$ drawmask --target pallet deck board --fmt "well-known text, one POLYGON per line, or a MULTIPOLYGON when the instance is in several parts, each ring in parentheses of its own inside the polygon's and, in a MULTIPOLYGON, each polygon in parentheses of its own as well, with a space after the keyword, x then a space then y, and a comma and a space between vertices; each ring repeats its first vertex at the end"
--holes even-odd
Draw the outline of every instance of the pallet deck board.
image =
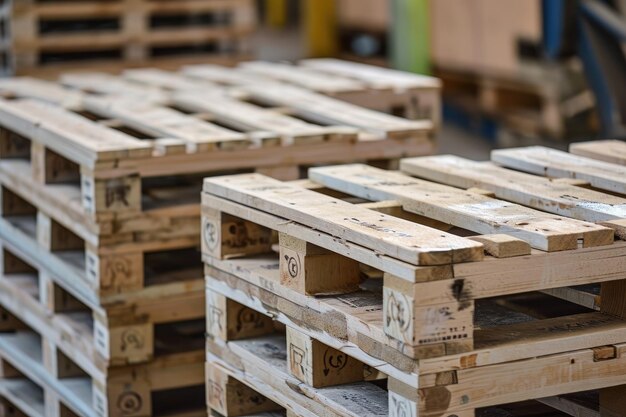
POLYGON ((224 128, 165 107, 158 107, 134 99, 124 100, 114 98, 110 100, 99 98, 90 98, 84 101, 84 109, 119 120, 131 127, 158 137, 179 139, 186 143, 190 152, 197 152, 215 150, 216 148, 249 147, 250 142, 245 134, 224 128))
POLYGON ((429 87, 437 89, 441 88, 441 81, 434 77, 417 74, 409 73, 401 71, 330 58, 319 58, 315 59, 307 59, 299 61, 299 64, 307 68, 315 69, 328 74, 344 76, 345 77, 356 79, 378 88, 392 88, 398 90, 429 87))
POLYGON ((5 127, 20 133, 27 137, 36 137, 43 144, 58 152, 75 158, 77 162, 92 167, 97 160, 109 160, 121 157, 137 157, 149 155, 152 151, 150 146, 130 136, 111 130, 52 105, 46 104, 32 100, 18 100, 7 103, 0 103, 0 122, 5 127))
POLYGON ((590 158, 613 163, 620 165, 626 165, 626 142, 618 140, 596 140, 596 141, 577 143, 571 144, 569 148, 570 153, 590 158))
POLYGON ((358 131, 347 128, 340 128, 326 127, 313 124, 274 111, 261 108, 248 103, 217 94, 207 97, 207 94, 193 93, 184 93, 175 94, 172 100, 177 106, 197 112, 207 113, 239 129, 263 132, 275 132, 283 139, 283 143, 317 140, 331 139, 335 137, 356 137, 358 131))
POLYGON ((534 174, 560 178, 572 178, 586 181, 594 187, 600 189, 621 194, 626 194, 626 168, 615 164, 599 161, 557 150, 544 147, 526 147, 512 149, 496 150, 492 152, 491 159, 495 162, 503 166, 534 174))
POLYGON ((573 249, 578 248, 578 240, 581 236, 585 246, 613 244, 613 234, 607 228, 558 216, 547 215, 540 211, 477 194, 467 192, 451 187, 413 178, 400 173, 394 173, 363 165, 346 165, 338 167, 312 168, 309 173, 310 178, 330 188, 371 200, 400 200, 405 210, 449 224, 469 229, 480 234, 505 233, 529 242, 534 248, 550 251, 573 249))
POLYGON ((433 125, 430 120, 412 121, 405 120, 392 116, 366 109, 330 98, 318 95, 308 91, 290 86, 270 85, 260 86, 242 86, 242 90, 254 98, 276 105, 290 107, 304 117, 319 123, 333 125, 346 125, 356 127, 381 136, 389 135, 408 136, 413 132, 428 129, 432 129, 433 125))
POLYGON ((406 158, 401 163, 401 170, 414 176, 462 188, 479 187, 494 192, 496 197, 545 211, 591 222, 624 218, 626 214, 626 199, 621 197, 562 183, 539 177, 502 168, 489 163, 472 161, 449 155, 422 158, 406 158))
POLYGON ((258 61, 252 62, 244 62, 238 66, 245 72, 249 72, 264 77, 277 79, 283 81, 306 88, 306 89, 327 94, 358 91, 362 90, 364 86, 360 82, 339 76, 329 77, 314 71, 292 65, 277 63, 258 61))
POLYGON ((313 228, 324 230, 338 238, 369 246, 378 252, 418 265, 439 265, 454 262, 474 261, 482 259, 482 245, 423 226, 407 222, 366 209, 362 209, 334 198, 322 196, 315 192, 288 185, 264 176, 250 174, 237 177, 205 179, 203 191, 234 201, 288 218, 313 228))

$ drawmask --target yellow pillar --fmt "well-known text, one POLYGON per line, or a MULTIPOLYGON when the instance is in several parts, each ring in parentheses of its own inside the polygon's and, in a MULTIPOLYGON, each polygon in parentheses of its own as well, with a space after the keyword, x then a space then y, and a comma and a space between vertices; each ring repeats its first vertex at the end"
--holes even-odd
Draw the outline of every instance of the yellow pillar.
POLYGON ((287 0, 265 0, 266 8, 266 24, 271 27, 277 28, 281 28, 285 27, 287 19, 287 0))
POLYGON ((338 42, 335 0, 304 0, 302 9, 307 39, 308 55, 312 57, 323 57, 336 55, 338 48, 337 44, 338 42))

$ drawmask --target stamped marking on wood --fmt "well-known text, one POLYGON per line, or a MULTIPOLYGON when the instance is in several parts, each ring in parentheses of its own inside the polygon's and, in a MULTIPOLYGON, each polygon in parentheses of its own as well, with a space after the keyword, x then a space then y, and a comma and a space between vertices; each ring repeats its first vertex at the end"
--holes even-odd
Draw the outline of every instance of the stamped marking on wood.
POLYGON ((340 372, 344 368, 345 368, 350 358, 345 354, 334 349, 326 349, 323 356, 324 370, 323 368, 324 375, 328 375, 332 368, 335 372, 340 372))
POLYGON ((133 391, 127 391, 120 394, 116 402, 118 410, 124 415, 130 415, 134 414, 138 412, 142 409, 143 403, 141 396, 137 393, 133 391))
POLYGON ((208 384, 209 402, 214 405, 218 407, 223 411, 225 407, 225 392, 221 384, 209 378, 208 384), (217 404, 215 403, 217 400, 217 404))
POLYGON ((136 329, 132 328, 123 331, 121 335, 121 342, 120 347, 122 351, 133 350, 139 350, 144 348, 145 340, 144 336, 136 329))
POLYGON ((416 417, 417 404, 416 403, 390 391, 389 394, 389 417, 416 417))
POLYGON ((304 378, 306 374, 306 351, 295 345, 292 342, 289 346, 289 356, 291 365, 290 368, 292 372, 297 373, 296 377, 300 378, 304 378))
POLYGON ((384 287, 383 306, 385 325, 388 334, 407 342, 412 342, 414 338, 413 333, 413 322, 411 313, 412 307, 412 302, 402 293, 384 287))
POLYGON ((118 203, 128 208, 130 205, 128 198, 131 189, 130 185, 126 185, 126 184, 119 180, 112 180, 107 182, 106 186, 105 201, 105 207, 110 208, 118 204, 118 203))
MULTIPOLYGON (((213 305, 209 305, 207 309, 207 322, 208 326, 207 330, 208 334, 213 336, 220 335, 224 332, 224 311, 218 307, 213 305)), ((206 301, 210 302, 209 300, 206 301)))
POLYGON ((220 238, 219 232, 219 228, 217 224, 209 219, 203 217, 204 223, 203 230, 204 228, 204 240, 208 248, 212 250, 216 248, 220 238))

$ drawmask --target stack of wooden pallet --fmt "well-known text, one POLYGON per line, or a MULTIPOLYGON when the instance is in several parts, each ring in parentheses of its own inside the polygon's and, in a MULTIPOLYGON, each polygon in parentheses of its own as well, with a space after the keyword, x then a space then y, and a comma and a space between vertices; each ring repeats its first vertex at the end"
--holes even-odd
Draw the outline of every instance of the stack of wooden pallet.
POLYGON ((0 100, 0 181, 2 200, 0 236, 3 269, 0 278, 0 352, 2 378, 0 392, 5 412, 37 416, 93 416, 204 415, 205 295, 200 252, 200 194, 202 177, 219 173, 260 172, 289 179, 300 178, 300 171, 312 165, 374 160, 378 163, 432 151, 433 122, 413 121, 369 110, 292 86, 272 83, 234 89, 159 70, 132 70, 119 77, 102 74, 67 75, 62 84, 26 78, 3 80, 0 89, 6 99, 0 100))
MULTIPOLYGON (((207 386, 209 410, 217 415, 239 416, 278 410, 299 416, 405 416, 440 417, 557 415, 626 416, 626 312, 623 305, 626 298, 626 198, 626 167, 543 148, 524 148, 493 152, 494 163, 479 163, 452 156, 409 158, 401 161, 401 171, 387 171, 364 165, 344 165, 310 169, 308 181, 283 182, 254 173, 206 178, 202 196, 202 248, 207 284, 207 386), (568 414, 514 411, 503 404, 535 399, 568 414), (591 308, 578 296, 583 289, 596 295, 597 308, 591 308), (497 405, 500 411, 484 410, 497 405)), ((571 151, 626 164, 626 144, 578 145, 571 151)))
POLYGON ((40 1, 36 0, 22 0, 14 2, 4 2, 2 9, 9 25, 1 25, 5 50, 4 70, 13 74, 28 74, 53 72, 65 69, 82 67, 101 68, 108 65, 119 68, 131 65, 146 65, 147 61, 154 65, 176 66, 184 62, 204 62, 208 59, 221 59, 234 62, 249 52, 245 41, 255 27, 255 3, 251 0, 190 0, 178 1, 137 0, 89 1, 71 2, 59 0, 40 1))

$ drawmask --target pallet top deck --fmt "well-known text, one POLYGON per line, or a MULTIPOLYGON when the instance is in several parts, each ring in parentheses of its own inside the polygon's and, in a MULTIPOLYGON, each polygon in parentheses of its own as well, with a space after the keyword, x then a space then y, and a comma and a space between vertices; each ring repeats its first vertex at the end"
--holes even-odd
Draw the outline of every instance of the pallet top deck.
MULTIPOLYGON (((151 159, 156 158, 163 169, 169 165, 170 156, 181 161, 187 155, 210 152, 224 150, 244 150, 295 144, 315 144, 326 141, 372 141, 388 139, 414 139, 427 141, 434 124, 429 121, 412 121, 366 109, 291 86, 271 83, 259 88, 250 84, 232 89, 158 70, 129 70, 121 77, 99 74, 65 76, 61 82, 74 88, 64 88, 57 84, 26 78, 3 81, 0 88, 4 95, 15 99, 0 102, 0 122, 4 127, 45 146, 74 162, 93 170, 115 166, 142 170, 142 166, 153 164, 151 159), (119 125, 127 126, 155 139, 144 140, 114 128, 119 125), (90 120, 75 112, 96 114, 97 120, 90 120), (101 94, 94 97, 90 92, 101 94)), ((175 164, 172 173, 181 167, 175 164)))
MULTIPOLYGON (((472 275, 473 263, 482 259, 483 246, 479 237, 472 240, 461 236, 504 234, 524 242, 534 250, 528 252, 532 258, 547 256, 550 252, 566 251, 585 252, 585 248, 598 253, 613 247, 613 228, 558 215, 563 209, 553 210, 538 203, 532 208, 506 201, 506 197, 496 198, 477 193, 414 178, 406 174, 386 171, 363 165, 311 168, 308 175, 317 184, 361 199, 377 201, 393 201, 405 211, 422 216, 424 225, 386 215, 372 209, 318 193, 295 184, 284 183, 254 174, 209 178, 205 179, 203 199, 211 206, 231 208, 240 205, 248 209, 248 218, 252 220, 252 213, 256 213, 259 221, 282 218, 293 223, 291 229, 317 231, 361 250, 366 248, 379 256, 368 256, 379 268, 387 256, 401 263, 419 266, 453 265, 452 270, 465 272, 453 276, 472 275), (452 226, 470 231, 456 236, 446 232, 452 226)), ((573 193, 580 190, 596 197, 621 201, 616 197, 574 186, 557 183, 554 187, 558 190, 564 187, 573 193)), ((409 268, 398 275, 410 280, 428 268, 409 268)), ((321 238, 319 232, 312 243, 333 250, 337 250, 333 242, 321 238)), ((413 167, 417 162, 439 161, 438 156, 403 161, 404 166, 413 167)), ((513 257, 498 259, 499 267, 517 262, 513 257)), ((474 270, 486 272, 490 263, 484 261, 474 270)), ((599 220, 620 219, 616 213, 599 220)), ((397 269, 388 264, 386 272, 398 273, 397 269)), ((348 249, 356 257, 357 249, 348 249)))
POLYGON ((243 62, 234 69, 228 70, 215 65, 194 65, 183 68, 182 72, 192 77, 230 85, 243 85, 260 81, 279 81, 330 95, 342 95, 370 89, 382 93, 386 91, 401 92, 421 89, 426 90, 430 89, 437 90, 441 89, 441 83, 437 78, 423 75, 416 74, 336 59, 325 58, 323 59, 306 59, 295 64, 266 62, 262 61, 243 62))

